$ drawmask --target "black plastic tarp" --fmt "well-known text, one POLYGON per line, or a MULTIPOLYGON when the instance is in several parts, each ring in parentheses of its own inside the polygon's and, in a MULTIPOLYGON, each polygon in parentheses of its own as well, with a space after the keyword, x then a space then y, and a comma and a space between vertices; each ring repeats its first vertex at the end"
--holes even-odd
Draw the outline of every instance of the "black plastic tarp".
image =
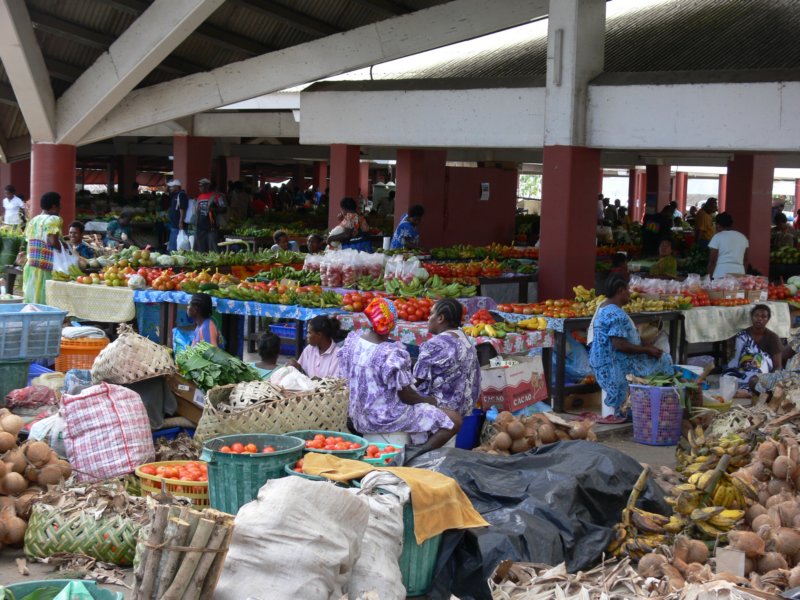
MULTIPOLYGON (((443 544, 431 599, 449 598, 451 592, 463 600, 480 600, 490 597, 486 582, 498 564, 506 559, 555 565, 565 562, 570 572, 593 567, 613 537, 613 529, 643 468, 635 459, 602 444, 582 441, 571 441, 548 445, 529 452, 508 457, 455 449, 440 449, 416 456, 410 448, 405 465, 437 471, 456 479, 475 507, 492 526, 467 532, 448 532, 443 544)), ((665 514, 671 513, 657 484, 650 482, 639 504, 648 510, 665 514)))

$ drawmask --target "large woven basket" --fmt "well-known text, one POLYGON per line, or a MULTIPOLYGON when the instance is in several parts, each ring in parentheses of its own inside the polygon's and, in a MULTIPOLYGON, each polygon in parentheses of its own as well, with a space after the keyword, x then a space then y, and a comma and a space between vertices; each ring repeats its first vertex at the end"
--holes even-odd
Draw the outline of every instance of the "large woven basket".
POLYGON ((229 401, 235 389, 238 398, 250 397, 258 386, 252 386, 253 382, 222 386, 211 389, 207 394, 204 409, 193 439, 201 442, 216 437, 225 435, 259 433, 280 434, 303 429, 346 431, 349 392, 344 380, 327 380, 325 388, 316 391, 299 393, 280 390, 279 398, 259 400, 243 408, 230 407, 229 401), (240 386, 248 386, 243 392, 240 386))
POLYGON ((176 373, 177 369, 168 349, 146 338, 135 333, 129 325, 123 323, 118 330, 119 335, 117 339, 102 350, 95 360, 92 369, 92 382, 97 383, 103 381, 115 384, 129 384, 153 378, 158 376, 176 373))
POLYGON ((34 504, 32 510, 25 536, 24 547, 25 554, 30 558, 46 558, 56 553, 71 553, 84 554, 98 560, 122 566, 132 566, 135 554, 136 541, 141 525, 130 519, 120 515, 104 517, 97 520, 88 512, 74 511, 63 514, 60 509, 46 504, 34 504))

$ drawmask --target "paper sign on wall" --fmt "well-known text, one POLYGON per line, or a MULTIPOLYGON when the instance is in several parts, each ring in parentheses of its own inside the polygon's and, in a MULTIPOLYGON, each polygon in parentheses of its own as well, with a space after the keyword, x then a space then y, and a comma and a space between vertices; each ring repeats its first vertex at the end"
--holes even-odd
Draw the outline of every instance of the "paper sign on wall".
POLYGON ((488 201, 490 198, 490 182, 482 182, 481 185, 481 192, 480 201, 488 201))

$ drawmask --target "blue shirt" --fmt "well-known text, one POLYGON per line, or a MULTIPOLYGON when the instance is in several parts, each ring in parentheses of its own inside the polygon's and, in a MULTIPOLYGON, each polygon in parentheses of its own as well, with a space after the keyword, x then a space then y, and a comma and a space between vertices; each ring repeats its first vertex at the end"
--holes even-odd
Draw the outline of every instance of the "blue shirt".
POLYGON ((407 220, 408 216, 406 213, 402 218, 400 223, 396 229, 392 238, 390 248, 393 249, 402 249, 408 246, 415 247, 419 245, 420 237, 417 228, 407 220))
POLYGON ((74 247, 74 251, 81 257, 87 259, 93 259, 95 256, 94 251, 84 242, 82 242, 74 247))

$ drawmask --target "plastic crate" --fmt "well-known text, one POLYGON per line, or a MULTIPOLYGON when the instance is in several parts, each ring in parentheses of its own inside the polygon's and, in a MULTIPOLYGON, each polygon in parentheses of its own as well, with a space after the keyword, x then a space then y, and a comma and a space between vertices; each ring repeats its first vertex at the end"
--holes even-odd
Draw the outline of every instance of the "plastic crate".
POLYGON ((270 324, 269 327, 271 332, 279 336, 282 340, 280 347, 280 351, 281 355, 296 356, 296 343, 283 343, 283 340, 289 339, 292 340, 296 340, 296 324, 270 324))
POLYGON ((160 339, 159 333, 161 314, 161 303, 143 303, 135 302, 136 317, 138 333, 154 342, 159 343, 160 339))
POLYGON ((67 313, 49 306, 34 304, 0 304, 0 361, 29 359, 49 358, 57 356, 60 350, 62 325, 67 313), (35 306, 38 310, 31 312, 20 312, 25 306, 35 306))
POLYGON ((12 391, 18 389, 25 388, 27 385, 30 366, 30 361, 5 361, 0 363, 0 402, 4 400, 7 394, 12 391))
MULTIPOLYGON (((141 484, 141 490, 144 495, 156 496, 161 493, 163 489, 173 495, 189 498, 196 507, 204 508, 209 506, 209 482, 193 481, 189 482, 175 479, 168 479, 155 475, 151 475, 141 472, 142 465, 135 469, 135 474, 139 477, 141 484)), ((182 465, 198 461, 164 461, 146 464, 154 467, 182 465)))
POLYGON ((172 427, 153 431, 152 436, 154 441, 159 439, 170 440, 176 439, 179 434, 184 433, 190 437, 194 437, 195 430, 194 428, 178 427, 172 427))
POLYGON ((61 351, 55 362, 55 370, 64 373, 72 369, 82 369, 91 370, 96 358, 105 347, 109 345, 110 341, 106 338, 99 339, 95 338, 86 338, 70 339, 62 338, 61 343, 61 351))
POLYGON ((303 453, 304 440, 286 435, 260 434, 244 434, 223 436, 211 439, 204 444, 200 459, 208 463, 210 506, 216 509, 231 514, 236 514, 241 506, 256 498, 259 490, 268 480, 280 478, 286 475, 285 466, 296 463, 303 453), (271 445, 277 450, 273 453, 243 454, 223 453, 218 449, 236 442, 244 444, 253 443, 260 447, 271 445))
POLYGON ((630 391, 633 416, 633 425, 634 441, 641 444, 659 446, 669 446, 676 445, 681 437, 683 408, 681 396, 675 387, 659 387, 640 385, 630 385, 630 391))
POLYGON ((421 544, 417 544, 414 529, 414 518, 412 505, 410 501, 405 504, 403 513, 404 529, 403 550, 399 560, 399 564, 407 597, 424 596, 430 590, 442 540, 441 534, 427 540, 421 544))
POLYGON ((29 369, 28 376, 28 380, 27 385, 30 386, 32 380, 41 375, 52 373, 55 371, 34 362, 31 362, 29 369))
POLYGON ((348 433, 320 430, 302 430, 287 433, 287 435, 299 438, 305 441, 312 440, 318 434, 326 435, 324 437, 340 437, 349 442, 362 444, 360 448, 351 450, 328 450, 303 448, 307 452, 311 452, 334 455, 340 458, 352 459, 356 460, 361 458, 365 454, 366 449, 369 444, 364 438, 348 433))
MULTIPOLYGON (((30 581, 8 584, 4 584, 8 591, 12 592, 15 598, 20 599, 46 588, 58 588, 62 589, 72 582, 79 580, 65 579, 47 579, 49 580, 30 581)), ((89 592, 94 600, 123 600, 125 595, 121 592, 115 592, 105 589, 99 588, 96 581, 80 580, 89 592)))

